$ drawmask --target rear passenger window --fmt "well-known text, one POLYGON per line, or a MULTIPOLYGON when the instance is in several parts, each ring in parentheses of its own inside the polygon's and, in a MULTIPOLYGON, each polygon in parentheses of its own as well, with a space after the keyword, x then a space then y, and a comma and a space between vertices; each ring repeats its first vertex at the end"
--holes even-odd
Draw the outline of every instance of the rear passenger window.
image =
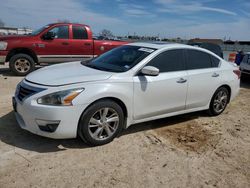
POLYGON ((196 50, 187 50, 187 68, 188 70, 197 69, 210 68, 212 67, 212 63, 210 57, 210 55, 204 52, 196 50))
POLYGON ((212 66, 215 67, 219 67, 220 61, 219 59, 211 55, 210 56, 212 62, 212 66))
POLYGON ((166 72, 177 71, 185 70, 185 68, 184 55, 183 57, 184 51, 182 50, 171 50, 163 52, 150 61, 147 65, 148 66, 153 66, 159 69, 161 73, 162 72, 166 72))
POLYGON ((88 39, 88 37, 87 32, 85 27, 79 26, 73 26, 73 39, 88 39))

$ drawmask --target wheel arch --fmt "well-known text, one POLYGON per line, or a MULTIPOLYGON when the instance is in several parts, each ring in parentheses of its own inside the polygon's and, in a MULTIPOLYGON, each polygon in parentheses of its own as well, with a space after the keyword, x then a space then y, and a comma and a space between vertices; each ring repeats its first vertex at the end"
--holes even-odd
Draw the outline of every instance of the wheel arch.
POLYGON ((88 105, 83 111, 80 117, 79 121, 80 123, 80 120, 85 111, 91 106, 95 103, 96 103, 100 101, 107 100, 111 100, 115 102, 121 107, 124 114, 124 122, 125 120, 124 127, 122 128, 126 128, 127 121, 126 123, 126 121, 128 117, 128 109, 124 102, 120 99, 116 97, 102 97, 104 98, 100 98, 95 100, 88 105))
POLYGON ((9 61, 11 58, 12 57, 17 54, 21 54, 20 53, 28 55, 32 57, 36 64, 37 62, 38 64, 38 59, 36 53, 32 50, 28 48, 14 48, 16 49, 12 49, 8 54, 6 58, 6 62, 10 62, 9 61))
POLYGON ((224 87, 228 90, 229 94, 228 103, 230 102, 231 96, 231 87, 229 85, 225 84, 221 86, 218 88, 218 89, 222 87, 224 87))
POLYGON ((228 103, 230 102, 231 96, 231 88, 228 84, 224 84, 220 86, 215 90, 215 92, 214 91, 213 95, 210 100, 210 103, 208 104, 210 104, 213 97, 216 91, 220 88, 224 87, 225 88, 228 90, 229 94, 228 103))

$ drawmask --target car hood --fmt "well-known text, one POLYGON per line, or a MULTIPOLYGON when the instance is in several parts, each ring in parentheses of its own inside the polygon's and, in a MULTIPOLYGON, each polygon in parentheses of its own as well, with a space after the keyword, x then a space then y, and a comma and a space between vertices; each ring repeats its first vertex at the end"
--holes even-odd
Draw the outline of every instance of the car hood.
POLYGON ((59 86, 73 84, 80 83, 84 82, 99 81, 107 79, 111 77, 113 73, 104 71, 102 71, 87 67, 83 65, 82 65, 80 61, 76 61, 78 62, 63 63, 63 64, 54 65, 42 68, 34 72, 33 72, 26 76, 25 80, 29 82, 41 85, 50 86, 59 86))

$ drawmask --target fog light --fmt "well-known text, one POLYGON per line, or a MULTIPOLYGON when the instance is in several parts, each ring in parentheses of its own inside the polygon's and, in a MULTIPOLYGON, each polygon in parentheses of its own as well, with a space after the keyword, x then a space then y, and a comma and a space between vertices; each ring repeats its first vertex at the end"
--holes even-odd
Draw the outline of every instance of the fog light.
POLYGON ((37 119, 36 122, 40 130, 47 132, 55 132, 55 131, 60 123, 60 120, 43 120, 37 119))

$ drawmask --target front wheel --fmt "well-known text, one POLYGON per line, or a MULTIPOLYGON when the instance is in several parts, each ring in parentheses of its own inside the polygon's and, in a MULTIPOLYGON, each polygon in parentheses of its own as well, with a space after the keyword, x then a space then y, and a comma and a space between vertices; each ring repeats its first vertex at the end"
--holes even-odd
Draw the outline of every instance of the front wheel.
POLYGON ((116 103, 114 101, 110 100, 104 100, 95 103, 92 105, 83 113, 79 122, 78 129, 78 134, 82 139, 84 141, 88 144, 93 146, 102 145, 106 144, 112 141, 119 133, 122 129, 124 122, 124 116, 122 108, 116 103))
POLYGON ((31 72, 35 69, 35 63, 32 57, 28 55, 24 54, 17 54, 11 57, 9 62, 9 66, 12 72, 14 72, 14 74, 20 76, 24 76, 31 72))
POLYGON ((228 103, 229 99, 229 93, 228 89, 224 87, 219 87, 221 88, 217 89, 212 98, 211 103, 210 101, 210 106, 209 111, 208 111, 210 115, 215 116, 221 114, 225 109, 228 103))

